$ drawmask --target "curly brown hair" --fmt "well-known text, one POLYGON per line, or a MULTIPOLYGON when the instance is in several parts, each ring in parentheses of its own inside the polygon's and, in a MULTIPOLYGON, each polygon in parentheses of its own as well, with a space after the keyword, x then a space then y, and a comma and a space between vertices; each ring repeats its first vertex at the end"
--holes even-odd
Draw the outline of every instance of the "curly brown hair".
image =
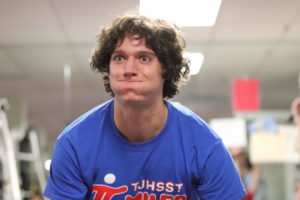
POLYGON ((171 98, 178 93, 179 84, 184 80, 188 79, 190 61, 182 56, 186 44, 182 33, 178 27, 163 20, 151 18, 132 13, 127 13, 120 16, 114 20, 111 26, 104 27, 101 32, 97 37, 97 44, 92 57, 90 65, 93 70, 100 72, 103 74, 104 85, 107 92, 114 96, 114 94, 110 86, 108 74, 109 74, 109 65, 111 56, 117 44, 123 41, 126 33, 133 34, 138 34, 140 38, 144 38, 147 47, 152 49, 156 55, 163 68, 163 73, 162 75, 164 80, 163 93, 163 98, 171 98))

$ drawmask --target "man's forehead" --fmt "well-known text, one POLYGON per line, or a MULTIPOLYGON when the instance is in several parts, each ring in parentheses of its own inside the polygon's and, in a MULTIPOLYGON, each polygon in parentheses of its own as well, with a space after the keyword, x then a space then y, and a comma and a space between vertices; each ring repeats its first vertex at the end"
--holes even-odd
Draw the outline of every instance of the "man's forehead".
POLYGON ((134 34, 133 36, 132 34, 131 41, 133 45, 139 45, 142 41, 143 43, 143 38, 141 38, 139 34, 134 34))
POLYGON ((126 33, 122 42, 121 39, 118 43, 118 46, 122 44, 125 40, 128 40, 132 45, 137 46, 145 42, 145 39, 143 38, 138 34, 132 34, 126 33))

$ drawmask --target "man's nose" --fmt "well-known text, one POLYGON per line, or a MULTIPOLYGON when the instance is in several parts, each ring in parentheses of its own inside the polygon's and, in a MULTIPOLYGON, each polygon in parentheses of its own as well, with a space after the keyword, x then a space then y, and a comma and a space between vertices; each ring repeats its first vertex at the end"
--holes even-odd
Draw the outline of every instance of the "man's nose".
POLYGON ((137 62, 134 58, 130 57, 125 64, 124 69, 124 76, 127 78, 134 76, 138 75, 137 74, 137 67, 138 63, 137 62))

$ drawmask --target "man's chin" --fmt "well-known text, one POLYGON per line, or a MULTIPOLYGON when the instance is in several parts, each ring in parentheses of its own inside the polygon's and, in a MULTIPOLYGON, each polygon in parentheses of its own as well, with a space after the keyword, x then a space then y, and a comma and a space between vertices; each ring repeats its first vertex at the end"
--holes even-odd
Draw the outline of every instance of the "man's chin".
POLYGON ((119 94, 115 95, 116 98, 121 101, 125 103, 136 103, 145 101, 146 99, 144 95, 135 93, 133 92, 129 92, 127 93, 119 94))
POLYGON ((124 104, 124 103, 133 104, 138 104, 145 105, 153 103, 157 97, 150 92, 145 90, 124 90, 120 91, 114 91, 115 95, 115 99, 119 101, 124 104))

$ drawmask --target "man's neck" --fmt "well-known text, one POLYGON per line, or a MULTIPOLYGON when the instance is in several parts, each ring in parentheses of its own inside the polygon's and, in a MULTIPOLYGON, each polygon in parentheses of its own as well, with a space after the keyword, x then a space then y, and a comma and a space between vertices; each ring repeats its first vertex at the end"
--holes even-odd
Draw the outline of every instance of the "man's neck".
POLYGON ((164 127, 166 123, 168 115, 168 111, 167 107, 163 101, 156 102, 146 106, 141 107, 137 107, 133 105, 120 104, 117 100, 115 100, 114 107, 114 120, 117 128, 126 139, 130 142, 138 143, 139 142, 144 142, 148 141, 158 135, 164 127))

